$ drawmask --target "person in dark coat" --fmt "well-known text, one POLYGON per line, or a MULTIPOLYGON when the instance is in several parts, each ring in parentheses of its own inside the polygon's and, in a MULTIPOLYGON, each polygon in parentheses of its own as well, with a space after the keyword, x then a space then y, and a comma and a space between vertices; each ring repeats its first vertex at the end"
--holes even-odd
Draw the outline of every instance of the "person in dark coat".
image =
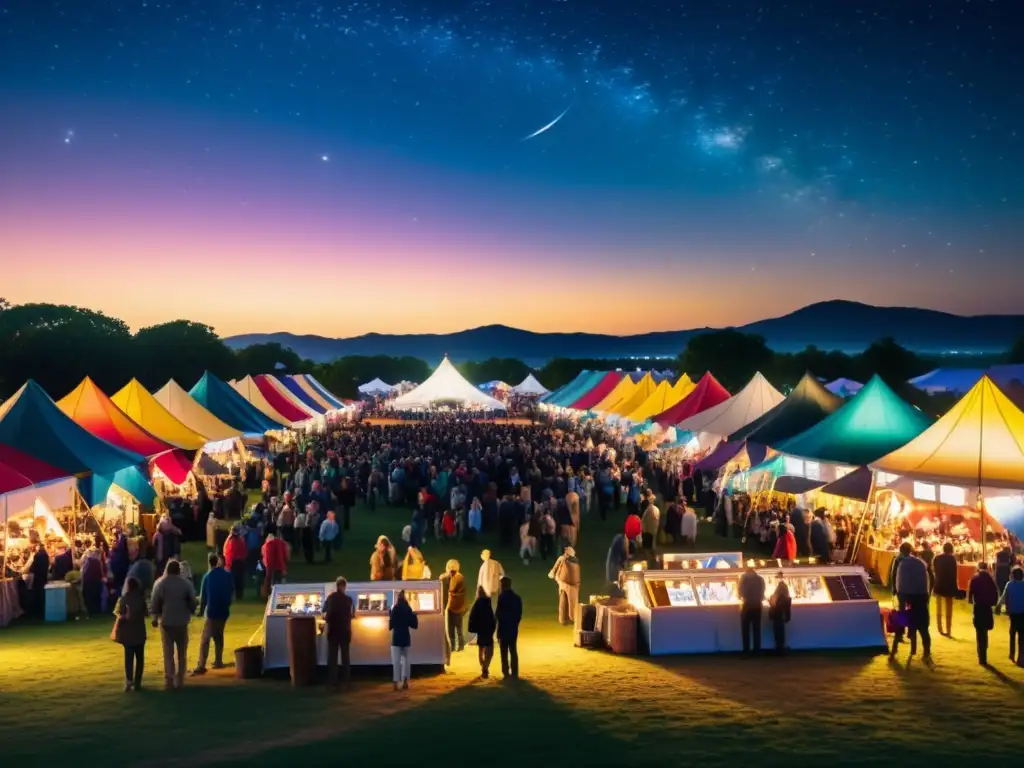
POLYGON ((148 610, 142 587, 134 577, 129 576, 124 583, 124 591, 119 600, 115 612, 116 617, 111 639, 124 647, 125 692, 141 691, 144 666, 144 651, 147 637, 146 622, 148 610))
POLYGON ((957 573, 957 564, 952 543, 946 542, 943 546, 943 552, 933 558, 932 564, 933 580, 932 591, 936 599, 936 616, 939 633, 951 637, 953 606, 953 600, 959 593, 957 573), (945 617, 945 633, 943 629, 943 617, 945 617))
POLYGON ((519 677, 517 644, 519 627, 522 617, 522 600, 512 589, 512 583, 510 578, 506 576, 501 579, 501 592, 498 598, 495 614, 496 630, 501 657, 502 672, 505 679, 519 677))
POLYGON ((994 625, 993 610, 999 600, 999 596, 995 581, 989 572, 987 563, 981 561, 978 565, 978 573, 971 579, 968 590, 968 602, 973 605, 973 622, 976 632, 977 652, 979 664, 987 667, 988 634, 994 625))
POLYGON ((324 615, 327 628, 328 666, 328 687, 336 690, 339 684, 338 667, 338 657, 341 656, 341 674, 346 686, 349 684, 351 667, 350 652, 354 606, 353 600, 347 594, 347 580, 340 576, 336 581, 336 591, 327 596, 324 607, 324 615))
POLYGON ((391 650, 394 688, 397 692, 400 682, 403 689, 408 689, 409 685, 410 667, 408 655, 408 651, 411 644, 411 630, 418 629, 418 618, 406 599, 405 590, 398 591, 396 602, 390 613, 389 620, 389 629, 391 633, 391 650))
POLYGON ((483 586, 478 586, 477 598, 470 612, 468 624, 468 631, 477 635, 478 654, 481 671, 481 677, 485 679, 489 678, 489 667, 493 656, 494 636, 496 621, 491 602, 483 586))

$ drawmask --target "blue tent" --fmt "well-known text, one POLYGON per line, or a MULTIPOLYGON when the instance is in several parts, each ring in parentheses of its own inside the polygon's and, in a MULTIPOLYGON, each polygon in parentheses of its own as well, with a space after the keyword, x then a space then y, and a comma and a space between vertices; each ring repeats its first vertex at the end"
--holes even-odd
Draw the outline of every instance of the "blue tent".
POLYGON ((105 502, 111 484, 115 484, 131 495, 144 507, 152 507, 156 494, 149 480, 147 460, 142 455, 123 449, 96 437, 67 416, 38 384, 30 379, 0 410, 0 442, 79 478, 79 488, 83 497, 90 506, 105 502))
POLYGON ((283 429, 286 425, 270 418, 257 409, 225 382, 206 371, 203 376, 188 393, 192 398, 226 424, 247 434, 260 434, 273 430, 283 429))

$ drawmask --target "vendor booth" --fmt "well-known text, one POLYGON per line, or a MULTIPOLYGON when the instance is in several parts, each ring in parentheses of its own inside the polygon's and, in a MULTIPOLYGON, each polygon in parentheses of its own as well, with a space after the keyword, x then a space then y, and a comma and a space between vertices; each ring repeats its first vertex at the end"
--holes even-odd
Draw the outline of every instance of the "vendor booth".
MULTIPOLYGON (((382 666, 391 664, 390 646, 389 613, 395 603, 398 592, 404 590, 408 601, 418 619, 418 628, 413 631, 409 659, 410 665, 443 665, 445 661, 445 621, 441 603, 441 585, 438 580, 350 582, 346 591, 355 603, 355 615, 352 622, 351 663, 358 666, 382 666)), ((317 665, 327 665, 327 643, 323 607, 327 597, 336 588, 334 582, 327 584, 279 584, 274 586, 265 612, 264 669, 283 669, 289 666, 287 631, 288 618, 294 616, 311 616, 317 619, 317 665)))
MULTIPOLYGON (((643 635, 651 655, 735 652, 742 650, 738 588, 743 569, 712 569, 687 573, 676 570, 626 571, 622 573, 623 587, 630 603, 638 613, 643 635)), ((780 574, 789 585, 792 599, 792 618, 787 627, 787 646, 793 650, 865 648, 884 649, 886 644, 879 605, 871 594, 865 569, 852 566, 808 567, 797 568, 765 568, 756 570, 766 582, 765 612, 780 574)), ((772 625, 765 619, 762 623, 762 648, 772 648, 772 625)))

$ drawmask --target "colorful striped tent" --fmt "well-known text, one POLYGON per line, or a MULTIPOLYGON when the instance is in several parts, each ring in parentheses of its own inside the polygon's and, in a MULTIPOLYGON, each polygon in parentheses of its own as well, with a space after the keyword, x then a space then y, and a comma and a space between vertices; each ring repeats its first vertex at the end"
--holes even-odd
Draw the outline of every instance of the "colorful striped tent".
POLYGON ((148 432, 128 417, 90 378, 86 377, 78 386, 55 404, 73 421, 94 435, 118 447, 144 456, 175 484, 183 483, 191 470, 195 455, 195 451, 185 451, 163 441, 148 432))
POLYGON ((196 401, 172 378, 159 390, 153 393, 153 399, 189 429, 204 436, 207 442, 214 443, 240 438, 243 431, 222 421, 196 401))
POLYGON ((156 496, 146 473, 146 459, 140 454, 123 449, 95 436, 68 417, 39 385, 30 380, 0 407, 0 444, 12 447, 69 475, 79 476, 79 490, 89 506, 104 503, 113 483, 130 494, 144 507, 152 506, 156 496))
POLYGON ((665 411, 653 417, 653 421, 665 428, 675 425, 693 416, 717 405, 729 399, 730 393, 714 378, 710 372, 706 372, 693 389, 687 396, 665 411))
POLYGON ((269 431, 280 430, 285 424, 262 413, 226 383, 207 371, 188 393, 193 399, 220 419, 247 434, 261 434, 269 431))
POLYGON ((272 391, 267 398, 251 376, 247 376, 240 380, 230 382, 230 386, 262 413, 272 419, 293 426, 308 420, 308 416, 285 398, 281 397, 276 391, 272 391))
POLYGON ((309 374, 303 374, 296 376, 307 382, 336 409, 340 410, 345 408, 345 404, 342 399, 335 396, 315 378, 309 374))
POLYGON ((617 387, 624 377, 623 372, 611 371, 602 374, 596 383, 567 406, 572 409, 586 411, 592 409, 603 400, 617 387))
POLYGON ((254 380, 266 396, 270 397, 272 392, 275 397, 290 403, 293 408, 303 413, 307 420, 322 415, 316 410, 309 406, 286 387, 274 376, 265 374, 260 374, 253 377, 254 380))
POLYGON ((138 425, 151 434, 167 443, 182 449, 194 451, 202 448, 211 439, 191 429, 173 415, 150 394, 136 379, 132 380, 110 398, 115 405, 138 425))
POLYGON ((321 394, 317 390, 304 376, 300 375, 286 376, 286 378, 300 388, 311 398, 322 407, 324 413, 336 411, 340 409, 321 394))
POLYGON ((299 400, 307 409, 311 409, 314 413, 322 415, 326 413, 330 408, 323 406, 317 399, 311 395, 296 381, 291 376, 278 377, 267 374, 267 376, 274 379, 283 387, 295 398, 299 400))
POLYGON ((9 493, 39 484, 65 477, 69 474, 8 445, 0 444, 0 495, 9 493))

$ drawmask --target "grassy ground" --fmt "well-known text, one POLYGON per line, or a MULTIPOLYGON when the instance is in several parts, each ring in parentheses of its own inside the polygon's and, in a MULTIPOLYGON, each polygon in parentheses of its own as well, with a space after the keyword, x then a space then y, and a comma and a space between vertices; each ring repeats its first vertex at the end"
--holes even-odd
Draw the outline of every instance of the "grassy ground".
MULTIPOLYGON (((886 759, 945 765, 981 757, 1010 758, 1019 754, 1015 738, 1024 712, 1024 671, 1008 664, 1005 618, 997 619, 990 656, 999 671, 977 666, 968 611, 958 605, 953 639, 936 638, 933 669, 914 661, 892 664, 883 656, 826 652, 750 660, 733 657, 630 658, 572 648, 572 631, 555 624, 555 590, 544 565, 523 566, 512 553, 496 552, 524 599, 526 616, 520 640, 522 680, 516 684, 479 680, 474 651, 457 654, 448 674, 414 679, 410 691, 395 695, 387 677, 361 675, 350 693, 330 696, 320 688, 295 690, 281 680, 236 681, 230 669, 187 682, 182 692, 163 693, 158 637, 152 632, 147 650, 147 692, 122 694, 121 649, 109 640, 110 620, 96 619, 59 625, 18 624, 0 632, 0 737, 6 762, 70 760, 75 764, 274 766, 366 758, 385 766, 414 760, 421 766, 482 759, 498 767, 582 760, 596 765, 675 764, 684 756, 707 766, 752 759, 762 765, 855 765, 886 759)), ((369 554, 377 534, 386 533, 396 541, 408 515, 403 510, 359 511, 336 565, 294 566, 289 581, 327 581, 342 573, 351 579, 367 579, 369 554)), ((606 548, 619 523, 602 524, 585 519, 579 549, 584 573, 583 596, 600 591, 606 548)), ((245 644, 260 623, 264 606, 251 596, 235 607, 227 631, 228 649, 245 644)), ((474 583, 480 545, 427 543, 424 553, 436 573, 450 555, 459 558, 474 583)), ((703 532, 701 550, 736 548, 703 532)), ((194 663, 200 626, 193 624, 189 659, 194 663)), ((203 563, 202 547, 193 546, 186 554, 192 564, 203 563)))

